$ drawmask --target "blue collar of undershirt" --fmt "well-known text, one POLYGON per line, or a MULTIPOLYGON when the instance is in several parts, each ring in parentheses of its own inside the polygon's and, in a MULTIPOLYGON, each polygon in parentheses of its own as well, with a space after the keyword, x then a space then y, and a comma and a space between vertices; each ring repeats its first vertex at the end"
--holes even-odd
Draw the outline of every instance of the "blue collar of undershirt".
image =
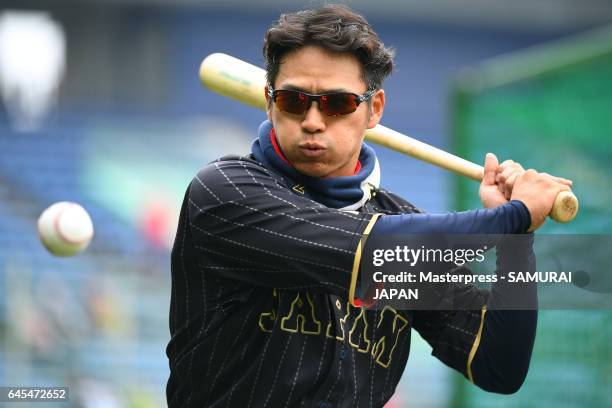
POLYGON ((359 158, 361 166, 357 173, 351 176, 320 178, 308 176, 299 172, 281 157, 273 145, 273 126, 267 119, 260 126, 257 139, 253 141, 251 149, 253 156, 268 169, 281 176, 292 191, 297 194, 303 195, 326 206, 344 210, 355 210, 359 208, 370 198, 372 189, 378 188, 380 183, 380 169, 374 150, 363 142, 359 158))

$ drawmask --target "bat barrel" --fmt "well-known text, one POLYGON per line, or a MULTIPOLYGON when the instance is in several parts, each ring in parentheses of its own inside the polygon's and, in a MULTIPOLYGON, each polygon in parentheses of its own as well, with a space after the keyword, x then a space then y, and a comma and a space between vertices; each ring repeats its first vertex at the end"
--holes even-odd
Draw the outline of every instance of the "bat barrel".
POLYGON ((214 53, 206 57, 200 65, 199 74, 201 80, 204 85, 213 91, 251 106, 261 109, 265 109, 266 103, 264 94, 266 82, 264 70, 246 62, 223 53, 214 53))

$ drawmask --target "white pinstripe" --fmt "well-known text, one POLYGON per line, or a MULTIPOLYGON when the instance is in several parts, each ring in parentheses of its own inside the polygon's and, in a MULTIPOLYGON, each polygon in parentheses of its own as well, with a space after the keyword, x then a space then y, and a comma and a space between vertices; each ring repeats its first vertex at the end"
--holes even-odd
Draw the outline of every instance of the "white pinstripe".
POLYGON ((275 198, 297 209, 299 209, 299 207, 293 203, 290 202, 274 195, 261 181, 256 179, 249 169, 243 164, 245 163, 241 161, 241 165, 245 170, 251 177, 255 183, 260 185, 266 192, 266 193, 275 198))
MULTIPOLYGON (((324 334, 322 335, 323 339, 323 349, 319 363, 316 376, 314 383, 316 383, 318 380, 324 359, 326 351, 328 340, 327 336, 324 334)), ((330 307, 329 303, 327 308, 328 316, 328 322, 331 322, 332 320, 330 307)), ((331 307, 335 307, 332 304, 331 307)))
MULTIPOLYGON (((234 377, 233 384, 226 404, 226 408, 228 408, 230 405, 233 395, 238 383, 237 381, 237 377, 241 375, 240 371, 236 371, 236 377, 234 377)), ((244 359, 248 347, 244 347, 242 354, 241 352, 241 357, 239 361, 238 366, 241 366, 242 362, 244 359)))
POLYGON ((209 187, 205 185, 198 175, 196 175, 195 178, 199 183, 205 189, 220 203, 223 204, 223 202, 209 187))
POLYGON ((356 372, 355 351, 353 347, 351 347, 351 353, 353 373, 353 380, 354 378, 353 387, 353 398, 351 403, 353 407, 357 397, 357 385, 358 385, 356 373, 356 372))
MULTIPOLYGON (((216 344, 221 333, 223 327, 220 327, 215 338, 213 345, 212 352, 208 364, 205 379, 205 382, 208 378, 215 352, 216 344)), ((209 325, 206 325, 206 320, 207 319, 203 318, 202 327, 201 325, 200 331, 197 338, 201 338, 202 333, 203 331, 204 337, 208 331, 209 325)), ((191 366, 196 350, 200 347, 201 343, 200 341, 194 348, 191 358, 190 366, 191 366)), ((223 286, 219 285, 219 290, 217 294, 217 303, 221 296, 222 291, 222 287, 223 286)), ((210 393, 213 389, 208 389, 210 393)), ((209 397, 207 395, 207 400, 209 397)))
MULTIPOLYGON (((374 362, 374 358, 373 356, 370 360, 369 375, 370 373, 370 408, 372 408, 373 404, 373 392, 375 372, 375 368, 376 368, 373 363, 374 362)), ((372 339, 372 345, 376 345, 376 338, 377 330, 373 330, 372 339)), ((377 328, 377 322, 378 318, 379 310, 376 310, 374 314, 374 321, 376 326, 372 326, 377 328)))
POLYGON ((194 247, 202 251, 222 256, 227 258, 236 260, 243 263, 247 263, 254 264, 266 267, 270 267, 270 266, 264 263, 251 260, 234 256, 230 255, 207 248, 203 246, 195 245, 194 246, 194 247))
MULTIPOLYGON (((342 228, 332 226, 318 223, 313 221, 296 216, 283 212, 273 214, 235 201, 227 202, 225 204, 231 204, 243 207, 254 211, 260 213, 262 213, 270 217, 279 216, 284 216, 290 218, 294 220, 302 221, 309 224, 319 227, 326 228, 333 230, 339 231, 344 233, 357 236, 361 236, 361 234, 342 229, 342 228)), ((360 221, 365 221, 365 218, 359 218, 360 221)), ((328 211, 329 213, 329 208, 326 208, 328 211)))
MULTIPOLYGON (((345 397, 347 394, 350 387, 350 383, 347 381, 345 381, 344 391, 340 397, 339 401, 345 401, 345 397)), ((352 347, 350 347, 351 349, 352 351, 352 347)), ((350 376, 350 373, 349 374, 350 376)))
MULTIPOLYGON (((294 207, 294 208, 299 209, 299 207, 293 203, 287 201, 275 195, 260 181, 258 181, 248 168, 245 166, 243 161, 240 161, 242 166, 256 183, 263 187, 266 192, 271 196, 277 199, 294 207)), ((301 200, 306 200, 320 208, 329 209, 329 208, 307 197, 302 197, 301 200)), ((346 212, 338 211, 338 213, 349 218, 357 220, 362 220, 361 218, 355 217, 346 212)), ((282 190, 287 190, 287 188, 279 184, 279 183, 273 175, 266 171, 266 172, 275 182, 282 190)))
POLYGON ((266 407, 268 403, 276 385, 281 368, 289 345, 293 337, 294 333, 290 333, 287 339, 287 341, 279 362, 278 365, 273 381, 271 388, 270 386, 270 391, 263 405, 264 408, 266 407))
POLYGON ((281 286, 276 286, 277 289, 288 290, 300 290, 312 288, 319 288, 323 286, 324 285, 333 286, 340 289, 345 290, 347 289, 347 287, 339 285, 333 282, 325 281, 319 281, 319 284, 304 285, 298 286, 291 286, 287 287, 281 286))
MULTIPOLYGON (((192 227, 203 233, 207 235, 224 241, 229 242, 235 245, 244 247, 260 252, 277 257, 294 261, 301 262, 313 265, 341 271, 350 275, 351 271, 330 265, 321 264, 319 263, 310 261, 306 259, 302 259, 280 254, 270 251, 269 251, 246 244, 242 243, 220 236, 210 233, 199 227, 193 223, 190 223, 191 227, 192 227)), ((338 287, 342 287, 337 285, 338 287)))
MULTIPOLYGON (((239 203, 234 200, 222 201, 196 174, 195 178, 201 186, 205 189, 221 204, 232 204, 241 205, 252 210, 265 213, 266 212, 240 203, 239 203)), ((256 183, 263 187, 269 195, 297 209, 301 209, 296 205, 271 193, 269 189, 260 181, 259 182, 244 164, 242 160, 239 160, 242 166, 256 183)), ((309 203, 315 205, 310 207, 304 207, 306 210, 318 208, 329 211, 330 208, 306 197, 302 197, 301 200, 307 200, 309 203)), ((364 218, 356 217, 345 211, 337 211, 336 214, 344 216, 344 217, 359 221, 364 221, 364 218)), ((285 189, 285 187, 281 186, 275 178, 266 170, 266 172, 270 177, 280 188, 285 189)), ((277 215, 283 215, 286 213, 281 213, 277 215)), ((306 222, 310 220, 301 219, 306 222)), ((238 190, 242 193, 242 191, 238 190)))
POLYGON ((328 207, 325 207, 319 204, 320 205, 314 206, 308 206, 303 209, 310 210, 312 210, 317 213, 319 213, 319 210, 324 209, 328 209, 328 207))
POLYGON ((257 383, 258 383, 261 372, 261 369, 265 360, 265 358, 272 335, 269 335, 264 346, 264 350, 262 355, 253 384, 249 398, 248 405, 247 403, 247 408, 251 408, 252 398, 253 398, 257 383))
POLYGON ((246 271, 250 271, 269 272, 279 272, 281 271, 277 269, 259 268, 247 268, 235 267, 213 266, 209 266, 207 265, 202 267, 206 269, 219 270, 225 270, 246 271))
POLYGON ((296 371, 292 384, 291 388, 289 391, 287 400, 285 406, 285 408, 287 408, 291 399, 292 394, 298 378, 302 363, 304 352, 309 336, 303 336, 304 338, 304 342, 301 351, 296 371))
POLYGON ((214 164, 216 168, 225 178, 243 197, 247 197, 233 182, 225 173, 219 166, 218 163, 214 163, 214 164))
MULTIPOLYGON (((208 332, 209 325, 206 324, 206 320, 205 317, 204 317, 202 323, 202 324, 198 333, 198 338, 202 338, 202 336, 206 336, 208 332)), ((219 285, 216 299, 219 300, 221 296, 222 290, 223 289, 221 285, 219 285)), ((204 316, 207 313, 206 304, 205 302, 205 307, 204 316)), ((194 350, 198 348, 200 344, 199 343, 195 346, 194 350)), ((202 281, 203 286, 204 284, 204 274, 202 274, 203 278, 202 281)))
MULTIPOLYGON (((291 190, 286 186, 281 184, 281 183, 278 178, 278 176, 269 171, 262 163, 256 162, 258 164, 262 167, 262 169, 266 174, 268 176, 273 180, 275 185, 281 189, 284 190, 291 190)), ((247 162, 244 160, 240 160, 242 166, 244 167, 244 164, 241 162, 247 162)), ((318 203, 316 203, 320 205, 322 204, 318 203)))
POLYGON ((196 207, 200 212, 207 215, 222 221, 228 224, 235 225, 244 228, 248 228, 256 230, 281 237, 294 240, 299 242, 329 249, 353 255, 355 254, 355 252, 341 248, 337 248, 330 245, 323 244, 312 241, 307 240, 293 236, 277 232, 260 227, 252 225, 248 225, 230 220, 220 216, 214 214, 209 212, 204 212, 193 200, 189 199, 189 203, 196 207))
POLYGON ((438 345, 445 345, 449 346, 455 350, 460 352, 466 355, 469 355, 469 351, 460 347, 458 345, 441 340, 432 340, 431 343, 438 345))
MULTIPOLYGON (((387 371, 387 376, 386 374, 385 382, 382 389, 384 394, 380 397, 384 399, 385 395, 386 397, 385 390, 387 387, 388 381, 390 377, 391 372, 391 368, 390 367, 387 371)), ((411 332, 407 331, 404 335, 402 341, 400 345, 399 350, 406 350, 404 349, 404 345, 409 337, 411 337, 406 334, 411 332)), ((396 365, 395 369, 399 369, 399 365, 396 365)))
MULTIPOLYGON (((218 329, 217 334, 213 343, 212 350, 208 363, 206 374, 204 381, 207 382, 210 372, 215 354, 217 344, 220 336, 224 327, 222 324, 218 329)), ((209 394, 206 399, 210 398, 210 393, 212 393, 212 388, 209 388, 209 394)))
POLYGON ((474 336, 474 332, 470 332, 459 327, 453 325, 449 323, 450 324, 446 324, 446 327, 448 327, 462 333, 472 337, 474 336))
POLYGON ((338 370, 336 378, 334 382, 330 388, 325 398, 327 400, 329 399, 333 391, 333 390, 340 379, 340 376, 342 368, 342 363, 339 363, 338 366, 338 370))
POLYGON ((231 351, 237 343, 239 338, 243 331, 245 327, 246 323, 251 315, 254 309, 250 307, 250 309, 242 323, 241 328, 235 336, 234 341, 231 346, 227 349, 227 353, 221 364, 221 365, 218 369, 217 374, 213 380, 212 384, 210 386, 210 390, 212 391, 219 377, 222 372, 227 361, 230 355, 231 351))

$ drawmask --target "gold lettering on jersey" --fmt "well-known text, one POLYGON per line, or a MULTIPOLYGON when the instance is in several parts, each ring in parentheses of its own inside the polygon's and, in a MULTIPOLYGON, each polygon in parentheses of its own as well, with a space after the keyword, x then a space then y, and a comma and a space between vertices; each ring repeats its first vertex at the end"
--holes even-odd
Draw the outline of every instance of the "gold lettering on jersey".
POLYGON ((298 293, 295 299, 293 300, 289 314, 281 319, 281 328, 282 330, 294 333, 299 332, 306 334, 317 335, 321 333, 321 322, 316 318, 315 307, 311 297, 310 293, 306 293, 306 302, 304 302, 302 293, 298 293))
POLYGON ((400 333, 408 327, 408 322, 405 318, 398 314, 396 310, 386 305, 381 312, 377 327, 377 328, 382 329, 381 332, 388 333, 387 335, 381 337, 375 344, 372 349, 372 355, 376 363, 386 368, 388 368, 391 362, 393 352, 398 342, 400 333))
MULTIPOLYGON (((337 299, 330 311, 335 312, 326 327, 325 336, 338 341, 345 341, 345 332, 348 331, 348 344, 361 353, 370 353, 375 362, 386 369, 390 366, 393 354, 402 333, 409 327, 407 319, 402 316, 393 308, 386 306, 377 314, 369 313, 367 309, 354 307, 348 302, 344 303, 337 299), (372 318, 378 315, 378 319, 374 323, 378 333, 385 333, 373 343, 369 329, 372 322, 368 322, 368 317, 372 318), (349 328, 346 323, 350 315, 355 316, 349 328)), ((260 314, 259 327, 264 332, 272 333, 278 317, 280 317, 280 330, 295 333, 299 332, 306 335, 321 335, 321 322, 317 317, 317 311, 310 293, 298 293, 291 303, 290 310, 285 316, 278 316, 278 310, 280 298, 279 294, 275 288, 272 293, 274 304, 272 310, 260 314)))
POLYGON ((369 351, 371 342, 368 338, 368 324, 365 313, 366 309, 362 307, 359 315, 354 319, 353 326, 349 333, 349 344, 359 352, 366 353, 369 351))
POLYGON ((327 326, 326 333, 326 337, 331 338, 335 338, 336 340, 343 341, 345 337, 345 326, 346 320, 350 314, 350 308, 352 307, 347 301, 346 306, 346 313, 343 317, 339 318, 341 315, 337 313, 334 313, 334 321, 330 321, 327 326), (338 335, 339 330, 341 333, 341 335, 338 335), (336 330, 332 331, 334 327, 336 330), (341 330, 336 329, 338 328, 341 330))
POLYGON ((302 195, 306 194, 305 193, 305 186, 301 184, 295 184, 297 185, 293 186, 292 190, 302 195))
POLYGON ((273 289, 272 296, 274 299, 274 308, 269 312, 265 312, 260 314, 259 322, 259 326, 263 332, 272 332, 274 324, 275 324, 277 316, 276 310, 278 309, 279 296, 276 289, 273 289))

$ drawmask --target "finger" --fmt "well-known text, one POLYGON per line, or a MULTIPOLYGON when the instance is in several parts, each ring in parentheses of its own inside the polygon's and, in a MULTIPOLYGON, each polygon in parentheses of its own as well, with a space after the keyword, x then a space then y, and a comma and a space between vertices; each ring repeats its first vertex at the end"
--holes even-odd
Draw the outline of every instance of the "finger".
POLYGON ((536 177, 546 184, 548 184, 549 188, 552 187, 557 189, 557 194, 561 191, 571 191, 571 189, 569 185, 559 182, 556 180, 557 178, 547 173, 536 173, 536 177))
POLYGON ((503 183, 507 181, 510 175, 516 172, 516 170, 512 167, 507 167, 507 168, 503 170, 499 175, 498 173, 498 182, 499 182, 503 183))
POLYGON ((519 174, 517 171, 509 176, 505 183, 505 195, 506 199, 510 199, 514 184, 519 174))
POLYGON ((512 160, 506 160, 499 164, 497 171, 498 173, 503 171, 504 170, 508 167, 512 166, 514 163, 514 161, 512 160))
POLYGON ((560 191, 571 191, 571 189, 568 185, 560 183, 557 183, 558 187, 559 185, 560 191))
POLYGON ((524 168, 521 165, 517 163, 513 163, 501 169, 501 173, 506 175, 506 179, 511 173, 518 172, 524 172, 524 168))
POLYGON ((573 186, 573 181, 568 179, 551 175, 548 173, 543 172, 541 174, 547 177, 548 177, 556 182, 570 187, 573 186))
POLYGON ((496 184, 502 184, 506 181, 508 173, 502 172, 496 172, 495 180, 496 184))
POLYGON ((505 171, 508 169, 512 169, 515 171, 524 171, 524 170, 523 166, 519 163, 512 160, 506 160, 498 166, 497 174, 505 171))
POLYGON ((495 173, 498 166, 498 160, 496 156, 492 153, 487 153, 485 157, 485 163, 482 183, 486 185, 495 185, 495 173))
POLYGON ((502 174, 501 173, 499 178, 500 182, 502 182, 506 184, 505 189, 511 191, 514 183, 514 181, 513 180, 510 184, 509 182, 511 178, 514 180, 518 174, 522 174, 523 172, 522 168, 519 167, 521 166, 514 166, 509 168, 507 168, 502 174))
POLYGON ((552 176, 555 181, 561 184, 562 184, 566 185, 570 187, 573 186, 573 181, 568 179, 563 178, 554 176, 552 176))

